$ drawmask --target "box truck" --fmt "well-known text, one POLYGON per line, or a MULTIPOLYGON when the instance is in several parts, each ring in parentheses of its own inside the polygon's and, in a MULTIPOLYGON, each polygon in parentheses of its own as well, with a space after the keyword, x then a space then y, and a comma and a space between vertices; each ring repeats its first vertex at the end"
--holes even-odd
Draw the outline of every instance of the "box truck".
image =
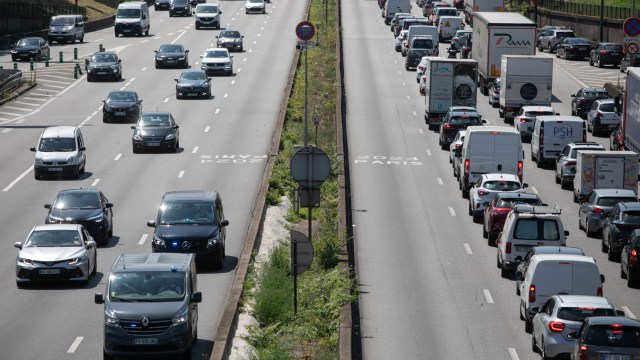
POLYGON ((625 86, 622 95, 623 107, 621 125, 624 148, 640 154, 640 68, 628 68, 627 76, 625 86))
POLYGON ((387 0, 382 11, 382 16, 384 19, 386 25, 389 25, 392 18, 394 17, 395 13, 411 13, 411 7, 410 0, 387 0))
POLYGON ((465 23, 473 26, 473 17, 476 12, 500 12, 504 11, 504 7, 505 3, 504 0, 464 0, 464 13, 465 23))
POLYGON ((501 74, 501 63, 502 55, 535 55, 536 24, 531 20, 518 13, 506 12, 476 12, 474 18, 472 58, 478 61, 478 84, 482 93, 488 96, 488 89, 501 74))
POLYGON ((632 151, 617 151, 591 150, 578 150, 577 154, 576 169, 574 180, 574 201, 577 202, 586 198, 591 191, 595 189, 623 189, 632 190, 637 196, 638 162, 638 154, 632 151))
POLYGON ((552 94, 553 59, 539 57, 528 55, 502 55, 500 75, 501 79, 501 88, 499 100, 499 115, 507 122, 512 121, 522 106, 528 105, 541 106, 551 106, 552 94))
POLYGON ((476 81, 478 64, 475 60, 469 59, 447 59, 434 57, 428 59, 427 65, 425 87, 425 112, 424 116, 430 130, 437 129, 450 106, 460 106, 475 107, 477 98, 476 87, 476 81))

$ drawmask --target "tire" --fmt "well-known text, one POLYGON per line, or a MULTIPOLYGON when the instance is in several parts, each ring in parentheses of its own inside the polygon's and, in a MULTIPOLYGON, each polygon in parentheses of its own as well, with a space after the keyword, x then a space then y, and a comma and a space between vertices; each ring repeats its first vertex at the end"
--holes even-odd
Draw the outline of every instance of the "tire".
POLYGON ((578 203, 579 202, 579 198, 578 197, 575 193, 574 191, 573 196, 573 201, 574 203, 578 203))
POLYGON ((536 159, 536 167, 539 168, 543 168, 544 166, 543 162, 540 158, 540 157, 539 155, 536 159))
POLYGON ((91 275, 95 275, 97 271, 97 255, 98 254, 94 255, 94 267, 90 274, 91 275))
POLYGON ((474 223, 479 223, 483 221, 482 217, 479 212, 474 211, 472 217, 472 219, 474 223))
POLYGON ((482 233, 483 237, 483 238, 487 239, 489 234, 486 229, 483 223, 482 233))
POLYGON ((630 272, 627 276, 627 287, 631 288, 635 287, 635 279, 630 272))
POLYGON ((541 359, 544 360, 550 360, 551 358, 546 355, 546 353, 544 343, 544 338, 542 341, 542 345, 541 343, 540 348, 541 359))
POLYGON ((620 270, 620 277, 623 279, 627 279, 627 275, 624 271, 624 269, 621 263, 620 270))
POLYGON ((497 253, 496 258, 496 266, 497 268, 501 268, 501 265, 499 260, 499 256, 497 253))
POLYGON ((468 215, 471 216, 475 215, 474 214, 474 210, 473 212, 471 201, 469 201, 468 211, 468 215))
POLYGON ((443 142, 441 142, 441 149, 446 151, 447 149, 447 144, 443 142))
POLYGON ((225 253, 225 249, 223 246, 222 248, 218 253, 217 255, 214 263, 213 266, 215 270, 222 270, 224 266, 225 253))
POLYGON ((541 43, 538 43, 538 50, 539 52, 543 52, 543 49, 541 43))
POLYGON ((191 347, 190 345, 184 353, 180 355, 180 359, 183 360, 190 360, 191 358, 191 347))
POLYGON ((550 43, 548 43, 548 50, 550 54, 555 52, 555 49, 552 48, 550 43))
POLYGON ((171 152, 173 153, 177 153, 177 147, 178 149, 177 143, 171 148, 171 152))
POLYGON ((493 235, 493 232, 489 231, 488 233, 487 242, 489 246, 494 247, 496 246, 496 243, 497 235, 493 235))
POLYGON ((588 62, 589 62, 589 66, 594 66, 594 61, 593 63, 592 59, 590 55, 588 62))
POLYGON ((562 182, 561 178, 558 175, 556 171, 555 176, 555 183, 557 184, 561 184, 562 182))
POLYGON ((569 183, 566 181, 561 176, 560 185, 561 189, 565 190, 569 190, 570 188, 569 183))
POLYGON ((106 353, 106 351, 105 353, 103 349, 103 360, 113 360, 114 358, 106 353))
POLYGON ((596 234, 595 233, 589 230, 589 222, 588 220, 589 219, 585 220, 585 233, 588 238, 591 237, 592 237, 596 234))
POLYGON ((243 46, 242 44, 239 50, 239 52, 243 52, 243 46))
POLYGON ((525 317, 525 332, 528 333, 532 333, 533 327, 531 322, 532 321, 525 317))
POLYGON ((610 247, 608 247, 608 252, 607 256, 608 260, 613 262, 614 261, 617 259, 617 255, 612 252, 610 247))
POLYGON ((501 268, 500 266, 501 272, 501 277, 506 279, 509 278, 510 273, 509 272, 506 268, 505 270, 504 264, 501 264, 501 268))
POLYGON ((603 66, 602 62, 601 62, 600 58, 598 58, 597 65, 598 68, 602 68, 603 66))
POLYGON ((537 353, 539 353, 539 350, 537 345, 535 339, 534 335, 532 333, 531 342, 531 348, 532 352, 537 353))
POLYGON ((563 54, 563 56, 564 60, 568 60, 569 59, 567 55, 566 50, 565 51, 563 54))
POLYGON ((107 236, 107 240, 113 237, 113 223, 109 224, 111 225, 110 229, 108 231, 107 236))
POLYGON ((110 123, 110 122, 107 117, 104 117, 103 115, 103 123, 110 123))
POLYGON ((78 166, 75 172, 74 173, 73 178, 75 179, 79 179, 80 175, 80 169, 81 169, 79 165, 78 166))

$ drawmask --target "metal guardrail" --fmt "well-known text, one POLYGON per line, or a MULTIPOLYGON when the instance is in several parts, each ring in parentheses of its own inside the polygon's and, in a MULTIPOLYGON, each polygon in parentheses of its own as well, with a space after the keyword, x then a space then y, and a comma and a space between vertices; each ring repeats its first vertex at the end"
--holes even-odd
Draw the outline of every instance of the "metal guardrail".
MULTIPOLYGON (((554 11, 563 12, 579 15, 583 15, 599 17, 601 12, 601 7, 597 5, 570 2, 562 0, 538 0, 538 8, 542 8, 554 11)), ((632 9, 629 7, 625 7, 603 6, 604 18, 613 19, 625 19, 633 16, 637 17, 640 16, 640 7, 636 9, 635 14, 632 14, 632 9)))
POLYGON ((15 89, 21 85, 23 81, 23 75, 22 71, 18 70, 8 70, 0 69, 0 97, 3 97, 3 95, 15 89))
POLYGON ((86 7, 78 6, 79 7, 69 4, 57 4, 49 2, 36 3, 18 2, 12 1, 14 2, 0 2, 0 14, 3 14, 3 17, 34 17, 58 15, 69 14, 77 14, 85 16, 87 11, 86 7))

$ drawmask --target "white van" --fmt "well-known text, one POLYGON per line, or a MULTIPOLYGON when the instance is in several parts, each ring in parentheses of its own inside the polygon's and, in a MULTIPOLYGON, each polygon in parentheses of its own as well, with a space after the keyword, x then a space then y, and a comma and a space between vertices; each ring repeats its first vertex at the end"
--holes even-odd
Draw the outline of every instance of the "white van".
POLYGON ((459 187, 462 191, 463 198, 467 198, 472 184, 477 182, 482 174, 489 173, 501 173, 517 175, 523 181, 523 161, 524 155, 520 135, 514 128, 503 126, 469 126, 466 130, 466 136, 461 153, 460 168, 458 172, 459 187))
POLYGON ((59 43, 68 42, 73 42, 78 41, 82 43, 85 35, 84 20, 83 15, 59 15, 51 17, 49 24, 47 39, 49 43, 53 43, 55 41, 59 43))
POLYGON ((150 28, 150 19, 148 6, 146 2, 125 2, 118 5, 117 11, 114 17, 115 22, 114 26, 115 36, 117 37, 121 34, 125 36, 130 35, 135 35, 142 36, 143 34, 148 35, 150 28))
POLYGON ((85 171, 86 157, 86 150, 82 134, 79 127, 69 126, 56 126, 46 128, 41 134, 36 147, 31 147, 30 150, 35 153, 34 166, 34 174, 36 180, 47 177, 70 175, 77 180, 85 171))
POLYGON ((535 314, 530 309, 534 307, 539 307, 547 301, 552 295, 580 295, 603 296, 604 275, 601 274, 595 261, 592 257, 578 255, 558 254, 541 254, 532 256, 526 273, 516 272, 516 280, 520 279, 522 282, 520 290, 520 304, 519 311, 521 319, 525 321, 525 331, 532 332, 532 319, 535 314))
POLYGON ((437 25, 439 36, 439 41, 451 40, 455 35, 458 30, 464 29, 463 19, 458 16, 443 16, 439 18, 437 25))
POLYGON ((576 116, 564 116, 548 115, 546 116, 537 116, 533 125, 533 131, 531 139, 531 160, 536 162, 538 167, 542 167, 546 163, 551 163, 555 161, 567 144, 574 142, 584 142, 587 140, 586 135, 586 126, 584 120, 576 116))
POLYGON ((439 42, 438 39, 438 32, 437 27, 433 26, 423 25, 413 25, 408 28, 407 38, 409 46, 410 45, 413 37, 417 35, 424 35, 431 36, 435 41, 435 49, 438 49, 439 42))

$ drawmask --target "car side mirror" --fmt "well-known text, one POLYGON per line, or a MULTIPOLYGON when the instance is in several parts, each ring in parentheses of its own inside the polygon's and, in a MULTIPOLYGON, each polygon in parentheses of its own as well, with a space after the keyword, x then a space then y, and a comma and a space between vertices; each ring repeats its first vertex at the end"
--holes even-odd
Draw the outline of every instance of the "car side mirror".
POLYGON ((116 19, 116 15, 114 15, 112 16, 114 20, 116 19))
POLYGON ((556 112, 555 115, 560 115, 560 113, 556 112))
POLYGON ((82 151, 86 151, 86 147, 82 146, 84 147, 80 147, 79 150, 82 151))
POLYGON ((147 222, 147 226, 150 227, 156 227, 156 221, 154 220, 150 220, 147 222))
POLYGON ((602 274, 600 274, 601 283, 604 284, 605 282, 605 276, 602 274))
POLYGON ((539 313, 540 309, 538 306, 534 306, 534 307, 529 308, 529 313, 530 313, 534 315, 538 313, 539 313))
POLYGON ((172 128, 177 129, 179 128, 179 125, 176 125, 172 128))
POLYGON ((51 204, 44 204, 44 208, 49 209, 51 209, 51 204))
POLYGON ((514 276, 516 281, 523 281, 524 279, 523 272, 521 271, 516 271, 514 276))
POLYGON ((189 50, 185 50, 185 53, 189 53, 189 50))
POLYGON ((574 94, 572 94, 571 97, 576 97, 576 95, 574 94))
POLYGON ((113 208, 113 204, 111 203, 106 203, 105 206, 105 208, 113 208))
POLYGON ((174 78, 174 81, 178 82, 178 79, 176 78, 174 78))
POLYGON ((203 55, 200 55, 200 58, 203 58, 203 55))
POLYGON ((569 236, 570 234, 568 230, 565 230, 564 233, 565 236, 569 236))
POLYGON ((102 304, 106 301, 104 301, 104 297, 102 293, 95 293, 94 296, 94 302, 97 304, 102 304))
POLYGON ((156 53, 160 52, 158 50, 154 50, 154 53, 158 54, 156 53))
POLYGON ((227 226, 229 225, 229 221, 225 219, 226 220, 222 220, 220 224, 220 226, 227 226))
POLYGON ((200 303, 202 300, 202 293, 200 292, 196 292, 192 294, 191 298, 191 302, 198 303, 200 303))
POLYGON ((481 123, 485 124, 483 123, 487 123, 487 120, 483 119, 482 118, 481 123))
POLYGON ((231 55, 230 54, 230 58, 233 58, 235 56, 231 55))
POLYGON ((136 126, 130 126, 132 127, 130 128, 135 130, 136 128, 136 126))
POLYGON ((119 64, 123 61, 121 59, 118 59, 117 63, 119 64))
POLYGON ((222 11, 220 11, 217 13, 222 14, 222 11))
POLYGON ((14 248, 15 247, 19 249, 22 249, 22 243, 20 242, 15 242, 14 244, 14 248))
POLYGON ((138 99, 138 104, 140 104, 144 101, 141 99, 139 101, 138 99))
POLYGON ((522 188, 526 188, 529 187, 528 183, 523 183, 522 188))
POLYGON ((36 148, 34 147, 30 147, 30 151, 35 152, 36 150, 36 148))
POLYGON ((241 38, 244 38, 244 35, 242 35, 241 38))
POLYGON ((142 15, 142 19, 145 20, 147 18, 146 15, 142 15))
POLYGON ((97 245, 96 241, 92 239, 92 240, 87 241, 86 246, 89 247, 96 247, 97 245))
POLYGON ((219 38, 218 34, 217 36, 216 34, 215 38, 219 38))

